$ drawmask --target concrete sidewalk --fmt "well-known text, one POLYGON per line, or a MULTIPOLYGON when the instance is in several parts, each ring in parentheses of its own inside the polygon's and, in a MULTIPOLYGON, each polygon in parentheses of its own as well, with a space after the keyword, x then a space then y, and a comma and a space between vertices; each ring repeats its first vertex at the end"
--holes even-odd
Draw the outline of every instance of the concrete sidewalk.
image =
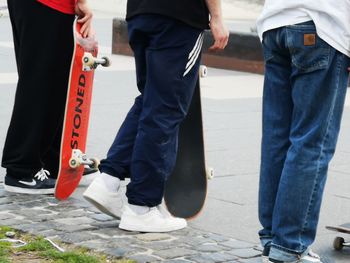
MULTIPOLYGON (((259 75, 214 69, 209 69, 209 77, 203 80, 202 85, 204 122, 208 164, 215 168, 216 176, 209 184, 207 203, 201 216, 189 223, 190 227, 185 231, 157 236, 137 235, 119 231, 117 227, 118 222, 98 213, 94 208, 81 199, 81 193, 95 175, 85 178, 72 199, 66 202, 57 202, 51 197, 36 198, 24 196, 8 195, 0 188, 0 225, 4 224, 35 233, 58 237, 63 240, 97 249, 116 255, 125 255, 141 262, 260 262, 257 232, 260 228, 257 216, 257 201, 261 123, 261 100, 263 77, 259 75)), ((132 57, 110 55, 113 61, 112 68, 99 69, 96 73, 94 94, 88 144, 88 150, 91 155, 104 157, 124 117, 136 95, 134 66, 132 57)), ((331 246, 335 234, 324 229, 324 225, 332 225, 347 222, 350 218, 350 156, 348 135, 350 131, 350 104, 347 100, 342 130, 336 155, 330 167, 329 179, 325 194, 318 234, 314 249, 322 255, 325 262, 345 263, 350 261, 350 250, 346 249, 342 252, 334 252, 331 246)), ((16 79, 16 71, 9 18, 0 18, 0 145, 3 145, 13 105, 16 79)), ((112 22, 112 16, 102 13, 96 15, 95 25, 101 47, 101 53, 110 54, 112 22)), ((0 169, 0 182, 5 174, 5 169, 0 169)))

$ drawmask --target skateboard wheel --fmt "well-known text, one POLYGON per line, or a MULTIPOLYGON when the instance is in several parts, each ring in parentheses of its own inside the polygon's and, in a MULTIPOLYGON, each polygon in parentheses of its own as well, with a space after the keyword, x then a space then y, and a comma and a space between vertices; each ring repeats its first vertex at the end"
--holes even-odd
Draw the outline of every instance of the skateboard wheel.
POLYGON ((213 179, 214 175, 214 169, 210 167, 208 168, 206 168, 206 175, 208 180, 209 180, 213 179))
POLYGON ((105 60, 105 63, 100 64, 104 67, 109 67, 111 64, 111 62, 109 58, 107 57, 102 57, 103 60, 105 60))
POLYGON ((72 157, 69 161, 69 166, 74 169, 78 167, 79 167, 80 164, 77 159, 73 158, 72 157))
POLYGON ((88 166, 93 169, 98 169, 98 168, 100 164, 100 160, 96 158, 90 158, 90 161, 94 162, 90 165, 88 166))
POLYGON ((92 67, 94 64, 94 58, 92 54, 88 52, 85 52, 83 57, 82 60, 84 66, 92 67))
POLYGON ((334 240, 333 245, 334 249, 338 251, 342 250, 344 246, 345 241, 344 238, 340 237, 336 237, 334 240))
POLYGON ((203 78, 207 76, 208 70, 206 66, 202 65, 200 67, 199 74, 201 78, 203 78))

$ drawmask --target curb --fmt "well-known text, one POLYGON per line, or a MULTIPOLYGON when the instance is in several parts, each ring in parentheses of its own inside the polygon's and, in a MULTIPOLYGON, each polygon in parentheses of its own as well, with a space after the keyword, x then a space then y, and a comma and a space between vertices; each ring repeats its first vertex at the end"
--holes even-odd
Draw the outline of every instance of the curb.
MULTIPOLYGON (((256 33, 244 33, 230 32, 229 42, 225 50, 216 52, 209 52, 208 49, 213 43, 213 37, 210 31, 206 31, 204 39, 203 48, 202 63, 210 67, 232 70, 263 74, 264 68, 262 48, 259 38, 256 33)), ((114 18, 113 22, 112 53, 116 54, 132 56, 133 53, 128 43, 127 24, 125 20, 114 18)))

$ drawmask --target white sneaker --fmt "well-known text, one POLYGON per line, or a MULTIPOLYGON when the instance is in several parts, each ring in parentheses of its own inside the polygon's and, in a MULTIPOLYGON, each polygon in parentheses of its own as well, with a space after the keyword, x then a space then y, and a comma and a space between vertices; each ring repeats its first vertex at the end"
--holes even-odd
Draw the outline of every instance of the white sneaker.
POLYGON ((117 188, 114 192, 109 190, 105 184, 101 176, 97 176, 83 194, 83 197, 92 204, 98 209, 102 212, 115 218, 119 219, 120 209, 117 204, 121 202, 121 197, 117 188))
POLYGON ((154 207, 150 208, 149 212, 140 215, 136 213, 127 205, 126 205, 122 214, 120 223, 119 228, 124 230, 140 232, 168 232, 182 229, 186 227, 187 223, 185 219, 172 217, 173 216, 166 216, 161 213, 158 207, 154 207))
MULTIPOLYGON (((295 261, 289 262, 288 263, 318 263, 322 263, 320 257, 320 256, 313 252, 311 251, 313 250, 308 250, 307 252, 302 255, 301 255, 299 259, 295 261)), ((269 262, 272 263, 286 263, 288 262, 286 262, 272 259, 269 259, 269 262)))

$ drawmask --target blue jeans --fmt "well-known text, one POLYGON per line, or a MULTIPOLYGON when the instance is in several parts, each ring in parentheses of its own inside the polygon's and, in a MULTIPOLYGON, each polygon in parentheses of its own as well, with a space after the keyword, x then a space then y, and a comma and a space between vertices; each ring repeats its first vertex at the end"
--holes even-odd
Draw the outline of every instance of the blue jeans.
POLYGON ((106 159, 101 161, 100 171, 122 179, 129 176, 131 180, 127 187, 127 197, 130 204, 153 207, 158 205, 162 202, 165 181, 172 171, 176 162, 178 129, 181 122, 185 117, 188 111, 198 76, 202 39, 202 30, 191 27, 176 20, 157 15, 140 15, 128 21, 129 42, 135 56, 137 80, 137 85, 140 92, 124 121, 108 153, 106 159))
POLYGON ((278 28, 264 33, 263 45, 265 61, 265 76, 263 100, 263 130, 261 160, 259 199, 259 219, 263 227, 259 234, 263 246, 271 245, 270 257, 282 261, 293 261, 308 250, 315 238, 323 192, 327 175, 328 165, 334 154, 340 127, 348 80, 348 73, 347 68, 350 63, 350 59, 333 48, 317 36, 314 23, 310 21, 305 23, 278 28))

